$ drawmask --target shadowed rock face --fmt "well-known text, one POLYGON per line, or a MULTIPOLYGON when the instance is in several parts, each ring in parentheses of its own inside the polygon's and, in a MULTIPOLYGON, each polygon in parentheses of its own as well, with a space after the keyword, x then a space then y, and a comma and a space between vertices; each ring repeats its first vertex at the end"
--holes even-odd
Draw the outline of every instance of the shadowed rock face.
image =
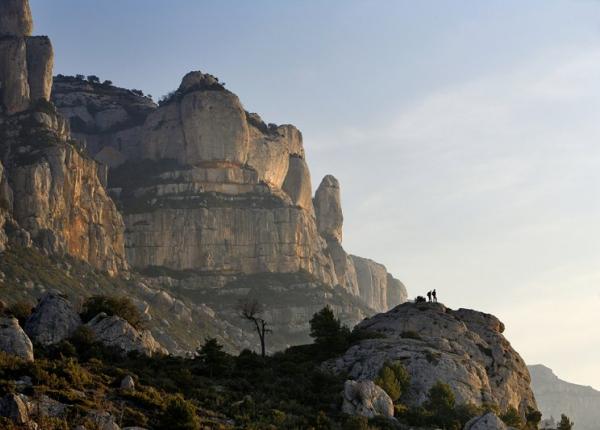
POLYGON ((530 387, 529 373, 522 359, 501 333, 503 326, 498 319, 491 315, 469 310, 452 311, 437 303, 421 304, 405 303, 387 312, 367 319, 358 325, 357 329, 383 334, 384 338, 365 340, 352 347, 341 357, 328 363, 328 367, 338 372, 347 372, 351 378, 373 380, 386 361, 401 361, 411 375, 411 387, 403 400, 410 405, 420 405, 426 400, 428 391, 438 380, 450 385, 459 403, 471 403, 475 404, 494 403, 503 411, 512 406, 524 415, 528 406, 535 407, 536 403, 530 387))
POLYGON ((544 418, 552 417, 558 422, 562 413, 569 417, 575 424, 577 430, 596 430, 600 421, 600 392, 589 386, 578 385, 561 380, 550 368, 542 365, 531 365, 529 369, 531 376, 532 388, 539 406, 544 418))
POLYGON ((70 301, 60 294, 54 293, 46 293, 40 300, 38 304, 24 326, 25 330, 32 340, 45 346, 55 344, 70 337, 82 323, 78 314, 74 309, 70 301))

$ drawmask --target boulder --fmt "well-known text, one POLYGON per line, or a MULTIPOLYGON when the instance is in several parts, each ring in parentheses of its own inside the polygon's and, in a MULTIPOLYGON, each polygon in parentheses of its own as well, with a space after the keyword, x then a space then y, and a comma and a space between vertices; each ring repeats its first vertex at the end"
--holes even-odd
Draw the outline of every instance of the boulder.
POLYGON ((107 346, 116 348, 120 350, 124 353, 128 353, 134 351, 147 356, 152 356, 158 354, 166 354, 167 352, 154 338, 150 332, 146 330, 138 330, 125 320, 117 316, 111 316, 101 313, 86 324, 94 333, 96 340, 107 346))
POLYGON ((369 380, 359 381, 347 380, 344 385, 342 411, 347 414, 364 416, 368 418, 372 418, 376 416, 382 416, 388 418, 393 417, 394 413, 394 409, 393 402, 387 393, 373 382, 369 380))
POLYGON ((476 417, 467 422, 463 430, 508 430, 508 428, 498 416, 491 412, 482 416, 476 417))
POLYGON ((113 415, 106 411, 91 411, 86 417, 95 424, 98 430, 121 430, 119 425, 117 424, 116 419, 113 415))
POLYGON ((33 312, 26 322, 24 329, 31 339, 45 346, 55 344, 70 337, 82 323, 80 317, 73 307, 70 301, 64 296, 55 292, 48 292, 42 296, 33 312))
POLYGON ((438 303, 404 303, 387 312, 366 319, 356 326, 357 330, 379 334, 384 337, 365 340, 349 348, 343 356, 330 362, 325 366, 337 372, 347 374, 355 380, 374 380, 385 363, 399 361, 405 366, 411 376, 411 385, 404 397, 408 406, 417 406, 426 401, 429 390, 438 381, 448 384, 454 393, 458 404, 497 404, 502 412, 513 406, 523 417, 530 406, 537 410, 536 402, 530 386, 530 375, 523 360, 501 333, 497 318, 487 314, 463 310, 453 311, 438 303))
POLYGON ((18 395, 12 394, 6 394, 0 401, 0 416, 12 419, 15 423, 20 425, 27 424, 30 422, 28 411, 27 407, 25 403, 18 395))
POLYGON ((134 378, 129 375, 127 375, 121 380, 120 385, 120 389, 123 390, 127 390, 131 391, 135 390, 135 383, 134 378))
POLYGON ((0 351, 16 356, 27 361, 34 361, 33 346, 31 341, 24 331, 22 330, 17 319, 10 317, 0 317, 0 351))
POLYGON ((28 0, 2 0, 0 3, 0 37, 11 36, 22 37, 31 35, 33 28, 33 23, 32 16, 28 0))
POLYGON ((342 235, 343 217, 340 193, 340 186, 338 180, 331 175, 327 175, 323 179, 315 194, 314 201, 315 214, 319 233, 326 239, 342 242, 342 235))

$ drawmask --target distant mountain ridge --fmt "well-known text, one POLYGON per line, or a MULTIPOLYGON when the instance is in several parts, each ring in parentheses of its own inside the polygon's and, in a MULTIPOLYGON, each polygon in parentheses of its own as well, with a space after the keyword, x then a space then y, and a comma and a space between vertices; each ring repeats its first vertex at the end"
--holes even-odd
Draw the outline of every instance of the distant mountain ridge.
POLYGON ((600 426, 600 392, 591 387, 570 383, 560 379, 550 368, 542 365, 529 365, 529 369, 532 381, 531 385, 540 410, 545 418, 554 417, 557 421, 562 413, 566 414, 575 424, 575 430, 598 430, 600 426))

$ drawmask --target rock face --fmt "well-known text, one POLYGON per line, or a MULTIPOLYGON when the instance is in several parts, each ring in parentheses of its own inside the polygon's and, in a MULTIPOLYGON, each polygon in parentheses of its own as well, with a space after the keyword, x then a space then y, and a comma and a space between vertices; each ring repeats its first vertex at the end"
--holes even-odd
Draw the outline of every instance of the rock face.
POLYGON ((291 125, 268 125, 256 114, 246 112, 236 96, 224 88, 215 76, 193 71, 184 77, 178 89, 162 100, 158 107, 140 93, 64 76, 56 78, 53 100, 64 115, 70 118, 72 128, 98 161, 108 166, 108 185, 122 212, 126 226, 126 258, 133 268, 146 271, 154 268, 229 276, 250 275, 262 273, 288 273, 307 272, 319 282, 332 286, 340 285, 357 298, 383 294, 383 299, 370 301, 373 310, 380 311, 405 300, 399 288, 401 284, 393 279, 388 290, 386 278, 381 283, 364 282, 362 297, 353 261, 341 246, 342 214, 338 181, 330 175, 325 178, 313 201, 310 172, 306 162, 301 133, 291 125), (369 288, 378 289, 377 293, 369 292, 369 288))
POLYGON ((8 394, 0 400, 0 416, 12 419, 14 423, 22 425, 24 424, 28 424, 30 420, 28 411, 26 405, 20 397, 14 394, 8 394))
POLYGON ((331 175, 327 175, 323 179, 315 194, 314 205, 316 213, 317 225, 319 233, 328 240, 333 240, 342 243, 342 237, 343 215, 342 211, 340 191, 340 185, 337 179, 331 175))
POLYGON ((38 304, 25 324, 25 330, 30 337, 34 341, 43 345, 52 345, 70 337, 82 323, 78 314, 74 309, 70 301, 60 294, 51 292, 43 295, 38 304))
POLYGON ((507 426, 495 414, 490 412, 482 416, 474 418, 465 425, 464 430, 508 430, 507 426))
POLYGON ((11 36, 17 37, 30 36, 33 29, 33 22, 30 8, 28 0, 3 0, 0 4, 0 37, 11 36))
POLYGON ((16 318, 0 317, 0 351, 16 356, 27 361, 34 361, 33 347, 30 340, 20 326, 16 318))
POLYGON ((2 98, 2 108, 0 114, 0 159, 4 169, 2 184, 4 233, 13 245, 24 247, 34 244, 47 253, 58 255, 68 254, 86 261, 96 268, 115 274, 127 266, 124 258, 123 221, 114 204, 107 195, 100 178, 105 171, 86 156, 81 149, 71 141, 68 124, 49 101, 52 85, 53 50, 47 37, 29 37, 31 30, 31 18, 27 1, 7 1, 2 2, 0 33, 8 35, 0 39, 0 79, 2 98))
POLYGON ((553 417, 559 421, 561 414, 565 414, 575 423, 578 430, 596 430, 600 421, 600 392, 589 386, 578 385, 561 380, 551 369, 542 365, 531 365, 529 369, 531 376, 532 387, 540 410, 545 418, 553 417))
POLYGON ((357 381, 347 380, 344 386, 342 412, 352 415, 360 415, 368 418, 372 418, 376 416, 383 416, 388 418, 394 416, 394 409, 393 402, 387 393, 381 388, 369 380, 363 381, 357 381))
POLYGON ((49 100, 52 83, 53 51, 49 39, 45 37, 30 37, 32 29, 32 20, 28 0, 5 0, 0 5, 0 87, 2 91, 2 106, 4 111, 10 115, 28 109, 31 103, 41 99, 49 100))
POLYGON ((135 351, 148 356, 159 354, 166 354, 167 352, 154 338, 149 331, 145 330, 138 331, 125 320, 117 316, 111 316, 101 313, 86 324, 94 333, 96 340, 110 347, 114 347, 119 349, 125 353, 135 351))
POLYGON ((356 275, 359 294, 361 298, 368 306, 381 312, 385 311, 397 304, 407 301, 407 291, 403 284, 389 274, 384 266, 371 260, 359 257, 353 255, 350 257, 354 266, 356 275))
POLYGON ((117 88, 108 83, 96 83, 73 77, 59 76, 54 79, 52 99, 62 115, 69 119, 73 137, 85 143, 88 153, 98 161, 110 167, 117 167, 128 159, 137 158, 141 150, 142 132, 142 127, 148 115, 156 109, 155 103, 139 91, 117 88))
POLYGON ((379 314, 360 323, 356 329, 383 334, 385 338, 365 340, 352 347, 340 358, 328 363, 328 367, 338 372, 347 372, 351 378, 359 380, 373 380, 386 362, 401 361, 411 375, 411 385, 404 401, 410 405, 420 405, 425 401, 429 390, 438 380, 450 385, 459 403, 472 403, 478 405, 489 403, 497 404, 503 412, 512 406, 524 415, 528 407, 537 407, 530 385, 529 373, 523 361, 502 334, 504 328, 501 322, 494 316, 464 309, 453 311, 438 303, 422 304, 405 303, 384 314, 379 314))

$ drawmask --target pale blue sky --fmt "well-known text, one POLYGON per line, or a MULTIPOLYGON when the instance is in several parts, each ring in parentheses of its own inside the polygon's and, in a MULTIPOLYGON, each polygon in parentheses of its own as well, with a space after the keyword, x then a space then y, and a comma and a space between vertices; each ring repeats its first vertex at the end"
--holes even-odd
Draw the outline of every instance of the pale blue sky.
POLYGON ((186 71, 199 69, 219 76, 241 99, 247 109, 260 113, 267 122, 292 123, 302 129, 315 186, 324 174, 332 173, 341 180, 345 215, 345 246, 349 251, 381 261, 407 285, 412 296, 437 287, 442 300, 452 307, 471 307, 498 315, 507 325, 507 336, 528 363, 545 363, 567 380, 600 388, 600 102, 600 2, 588 0, 342 1, 58 0, 31 0, 38 34, 50 34, 56 50, 56 74, 96 74, 121 86, 141 89, 157 98, 175 88, 186 71))

